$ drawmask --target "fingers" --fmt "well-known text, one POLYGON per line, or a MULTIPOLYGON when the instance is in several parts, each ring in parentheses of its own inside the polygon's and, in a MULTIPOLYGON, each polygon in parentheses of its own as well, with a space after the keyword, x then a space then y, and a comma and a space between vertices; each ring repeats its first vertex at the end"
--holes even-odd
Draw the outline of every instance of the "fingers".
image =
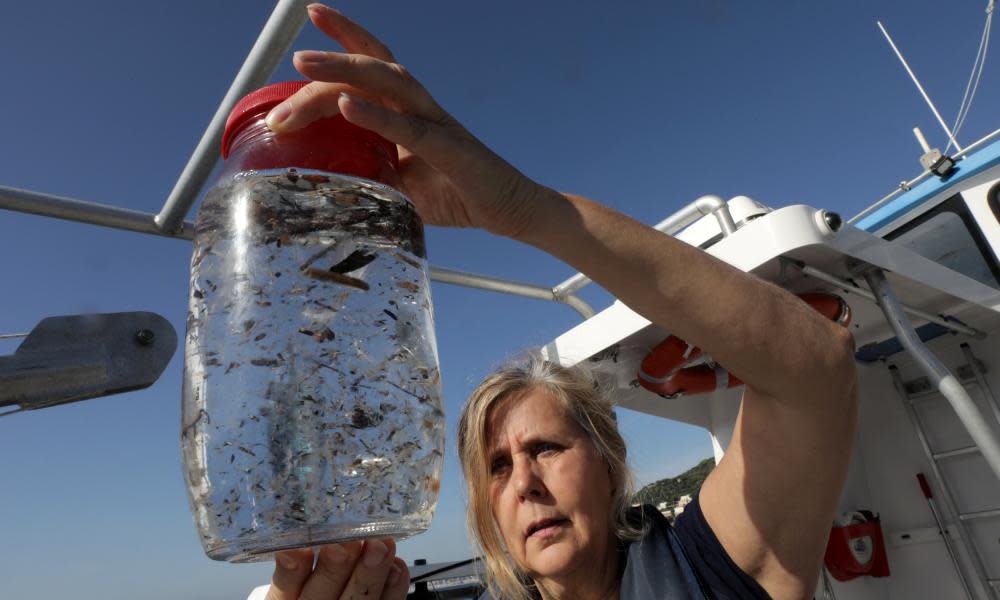
POLYGON ((408 73, 402 66, 359 54, 345 54, 333 52, 302 51, 295 53, 294 66, 306 77, 312 81, 272 110, 266 123, 274 132, 288 132, 297 130, 320 118, 337 115, 338 94, 345 92, 372 99, 393 109, 433 121, 442 121, 448 117, 421 84, 408 73))
POLYGON ((435 122, 416 115, 397 112, 380 106, 356 96, 344 93, 340 96, 338 106, 345 119, 361 127, 375 132, 390 141, 404 147, 411 153, 422 156, 427 162, 445 172, 453 170, 473 149, 464 146, 454 132, 441 122, 435 122))
POLYGON ((270 588, 265 600, 298 600, 300 592, 312 572, 313 562, 313 552, 310 548, 280 552, 276 554, 275 567, 270 588))
POLYGON ((336 115, 338 93, 354 88, 351 92, 374 99, 397 110, 412 112, 429 119, 440 119, 443 112, 421 84, 396 63, 390 50, 369 32, 336 10, 320 4, 310 4, 308 9, 311 20, 322 31, 340 43, 349 53, 305 51, 296 53, 293 62, 298 71, 313 81, 270 112, 267 121, 268 127, 276 132, 290 132, 301 128, 318 119, 336 115))
POLYGON ((396 543, 390 537, 323 546, 316 557, 316 564, 313 570, 313 551, 308 548, 277 553, 275 570, 266 600, 327 600, 357 597, 387 600, 402 600, 406 598, 410 583, 408 570, 405 562, 395 556, 396 543))
POLYGON ((336 116, 340 112, 337 103, 337 98, 351 87, 341 84, 312 81, 303 87, 276 107, 270 111, 266 121, 268 128, 277 133, 296 131, 321 118, 336 116))
POLYGON ((301 596, 296 600, 324 600, 339 599, 347 587, 364 545, 360 540, 341 544, 334 544, 322 546, 318 554, 315 570, 305 583, 301 590, 301 596))
POLYGON ((338 546, 326 546, 321 550, 315 571, 302 588, 300 600, 328 600, 332 598, 380 598, 394 564, 395 542, 388 538, 367 540, 362 544, 354 541, 353 548, 337 553, 338 546))
POLYGON ((429 117, 435 118, 441 109, 419 82, 414 78, 400 65, 359 54, 345 54, 336 52, 300 51, 295 53, 293 60, 294 67, 311 80, 345 83, 362 90, 385 101, 389 105, 398 110, 406 110, 429 117))
POLYGON ((390 50, 372 34, 351 20, 335 9, 317 3, 308 5, 308 10, 310 18, 316 27, 343 46, 349 53, 367 55, 388 62, 394 62, 395 60, 390 50))
POLYGON ((410 581, 407 565, 403 560, 397 557, 393 560, 382 596, 382 600, 404 600, 409 589, 410 581))
POLYGON ((295 54, 293 62, 297 70, 311 80, 344 83, 363 91, 367 96, 380 99, 381 103, 396 110, 411 112, 426 118, 439 119, 444 112, 420 83, 401 65, 358 54, 346 54, 334 52, 300 51, 295 54))

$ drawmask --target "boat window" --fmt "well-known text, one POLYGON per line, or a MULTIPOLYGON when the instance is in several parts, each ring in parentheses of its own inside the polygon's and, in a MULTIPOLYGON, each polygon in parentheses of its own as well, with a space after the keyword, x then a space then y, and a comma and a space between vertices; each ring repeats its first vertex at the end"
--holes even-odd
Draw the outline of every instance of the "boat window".
POLYGON ((1000 271, 996 259, 960 195, 955 195, 926 213, 887 235, 886 239, 898 242, 919 254, 991 287, 1000 289, 1000 271))

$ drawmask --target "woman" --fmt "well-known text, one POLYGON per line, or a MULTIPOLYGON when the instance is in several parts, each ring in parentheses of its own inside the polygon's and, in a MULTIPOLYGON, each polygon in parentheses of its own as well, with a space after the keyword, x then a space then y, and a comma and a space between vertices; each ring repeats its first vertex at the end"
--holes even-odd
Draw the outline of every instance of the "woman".
MULTIPOLYGON (((380 41, 336 11, 315 3, 308 8, 312 22, 348 52, 296 52, 294 66, 313 82, 270 113, 267 124, 277 132, 292 131, 316 119, 337 114, 398 144, 402 186, 428 224, 480 228, 535 246, 579 269, 649 320, 710 354, 747 385, 729 448, 674 531, 654 514, 625 511, 630 491, 624 448, 610 409, 585 374, 537 361, 493 375, 477 389, 462 415, 459 449, 469 488, 469 521, 486 555, 492 593, 499 598, 580 599, 686 597, 744 597, 809 598, 814 591, 827 536, 847 468, 857 409, 852 336, 788 293, 584 197, 552 190, 529 179, 488 149, 441 108, 380 41)), ((314 564, 312 550, 279 553, 268 600, 374 598, 403 599, 409 582, 404 562, 394 557, 394 543, 386 539, 322 547, 314 564)))

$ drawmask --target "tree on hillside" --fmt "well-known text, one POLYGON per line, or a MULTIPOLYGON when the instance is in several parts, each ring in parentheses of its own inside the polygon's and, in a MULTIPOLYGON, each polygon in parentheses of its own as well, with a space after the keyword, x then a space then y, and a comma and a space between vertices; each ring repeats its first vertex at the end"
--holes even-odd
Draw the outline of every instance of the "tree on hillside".
POLYGON ((634 499, 635 503, 658 505, 659 503, 666 502, 670 507, 674 506, 683 495, 689 494, 693 496, 700 488, 702 483, 716 464, 713 458, 706 458, 690 469, 675 477, 662 479, 645 486, 637 493, 634 499))

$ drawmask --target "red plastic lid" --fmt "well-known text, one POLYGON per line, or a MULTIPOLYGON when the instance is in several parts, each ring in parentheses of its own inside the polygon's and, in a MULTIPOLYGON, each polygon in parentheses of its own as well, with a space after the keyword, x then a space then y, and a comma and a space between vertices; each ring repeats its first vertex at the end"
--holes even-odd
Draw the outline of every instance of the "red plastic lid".
MULTIPOLYGON (((299 167, 345 173, 375 179, 381 179, 378 175, 387 161, 394 171, 398 164, 398 153, 395 145, 377 134, 347 122, 341 115, 317 120, 299 131, 275 136, 272 145, 268 150, 256 153, 250 160, 249 168, 299 167)), ((289 81, 272 84, 256 90, 245 96, 236 104, 228 117, 222 141, 222 158, 228 159, 234 141, 242 129, 266 116, 269 111, 310 82, 307 81, 289 81)))

